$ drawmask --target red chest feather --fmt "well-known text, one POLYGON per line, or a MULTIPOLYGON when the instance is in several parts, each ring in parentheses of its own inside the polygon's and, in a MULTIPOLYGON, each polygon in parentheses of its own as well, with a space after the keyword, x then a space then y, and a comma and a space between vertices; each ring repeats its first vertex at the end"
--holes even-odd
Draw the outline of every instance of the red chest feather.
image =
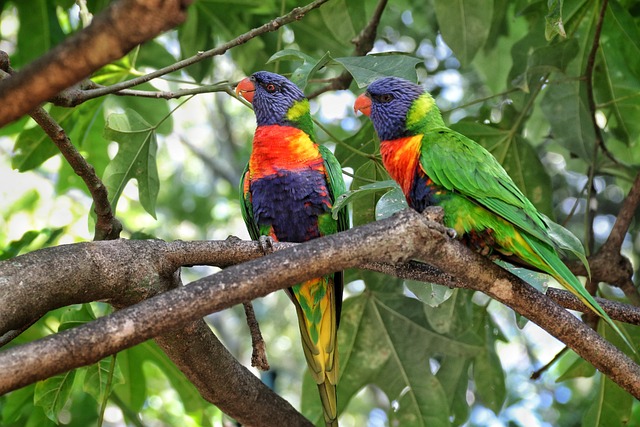
POLYGON ((400 186, 405 196, 409 196, 416 173, 416 168, 419 167, 419 163, 422 135, 407 137, 389 141, 382 141, 380 147, 383 163, 390 175, 400 186))

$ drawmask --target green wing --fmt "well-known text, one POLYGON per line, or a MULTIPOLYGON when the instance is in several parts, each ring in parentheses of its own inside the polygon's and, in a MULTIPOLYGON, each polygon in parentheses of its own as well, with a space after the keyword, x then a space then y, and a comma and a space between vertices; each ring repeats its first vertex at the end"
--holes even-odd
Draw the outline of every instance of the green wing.
POLYGON ((240 204, 242 216, 249 232, 250 236, 253 240, 258 240, 260 237, 259 229, 254 219, 250 192, 248 191, 249 169, 249 165, 247 164, 244 170, 239 184, 240 204))
POLYGON ((448 190, 458 192, 495 213, 524 231, 559 250, 572 252, 586 264, 584 250, 577 239, 568 237, 570 233, 540 213, 518 188, 497 160, 485 149, 474 141, 448 128, 440 128, 425 133, 422 146, 421 165, 429 177, 437 184, 442 186, 448 190))
MULTIPOLYGON (((319 147, 320 153, 323 159, 328 181, 329 189, 331 198, 334 204, 338 197, 346 192, 346 187, 342 175, 341 165, 330 150, 324 146, 320 145, 319 147)), ((346 231, 349 227, 349 217, 346 207, 338 213, 338 231, 346 231)))

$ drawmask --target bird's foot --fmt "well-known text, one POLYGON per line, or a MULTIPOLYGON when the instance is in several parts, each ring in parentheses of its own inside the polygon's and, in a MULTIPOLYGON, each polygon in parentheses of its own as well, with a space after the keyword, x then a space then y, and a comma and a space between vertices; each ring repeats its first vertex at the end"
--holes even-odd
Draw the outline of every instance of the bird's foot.
POLYGON ((424 216, 430 221, 429 227, 444 234, 450 238, 454 239, 457 237, 457 233, 455 229, 446 227, 443 225, 444 215, 444 208, 437 206, 430 206, 425 209, 422 214, 424 216))
POLYGON ((272 237, 271 236, 267 236, 261 235, 258 241, 258 242, 262 251, 264 255, 268 255, 274 251, 273 245, 274 241, 272 237))

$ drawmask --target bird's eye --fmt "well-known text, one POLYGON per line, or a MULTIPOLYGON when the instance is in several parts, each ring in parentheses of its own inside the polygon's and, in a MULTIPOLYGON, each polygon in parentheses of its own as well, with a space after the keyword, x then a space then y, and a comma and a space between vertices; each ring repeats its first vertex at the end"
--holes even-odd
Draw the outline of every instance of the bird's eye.
POLYGON ((276 91, 277 87, 275 84, 271 83, 269 83, 264 86, 267 91, 267 92, 272 93, 276 91))
POLYGON ((388 94, 383 94, 379 96, 379 101, 383 103, 387 103, 393 100, 394 98, 395 97, 391 94, 387 93, 388 94))

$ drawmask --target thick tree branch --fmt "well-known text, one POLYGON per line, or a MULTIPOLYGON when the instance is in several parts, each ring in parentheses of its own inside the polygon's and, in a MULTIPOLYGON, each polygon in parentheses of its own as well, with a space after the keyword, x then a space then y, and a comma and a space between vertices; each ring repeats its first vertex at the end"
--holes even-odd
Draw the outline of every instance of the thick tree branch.
POLYGON ((183 22, 186 17, 186 9, 192 0, 121 0, 110 4, 102 13, 95 17, 91 25, 65 40, 59 45, 18 72, 11 78, 0 81, 0 126, 19 118, 64 89, 86 78, 101 67, 123 56, 134 47, 183 22))
MULTIPOLYGON (((579 320, 531 287, 456 241, 449 240, 440 232, 442 225, 427 220, 413 211, 407 210, 388 219, 276 252, 266 257, 232 267, 183 287, 162 294, 85 325, 34 342, 8 349, 0 353, 0 393, 20 387, 29 383, 72 368, 94 362, 107 355, 198 319, 207 314, 261 296, 294 283, 335 270, 361 265, 369 261, 399 263, 412 259, 427 260, 442 271, 473 289, 479 290, 508 305, 558 338, 633 395, 640 398, 640 367, 579 320)), ((169 243, 151 241, 138 244, 157 245, 155 253, 161 253, 160 270, 174 269, 179 257, 167 253, 169 243)), ((86 243, 106 253, 100 256, 106 260, 109 247, 114 251, 122 241, 86 243)), ((204 252, 183 257, 180 262, 194 263, 203 256, 204 252)), ((231 260, 225 255, 218 260, 223 264, 231 260)), ((115 265, 126 266, 122 259, 115 265)), ((246 250, 238 258, 250 254, 246 250)), ((175 242, 177 246, 187 243, 175 242)))

